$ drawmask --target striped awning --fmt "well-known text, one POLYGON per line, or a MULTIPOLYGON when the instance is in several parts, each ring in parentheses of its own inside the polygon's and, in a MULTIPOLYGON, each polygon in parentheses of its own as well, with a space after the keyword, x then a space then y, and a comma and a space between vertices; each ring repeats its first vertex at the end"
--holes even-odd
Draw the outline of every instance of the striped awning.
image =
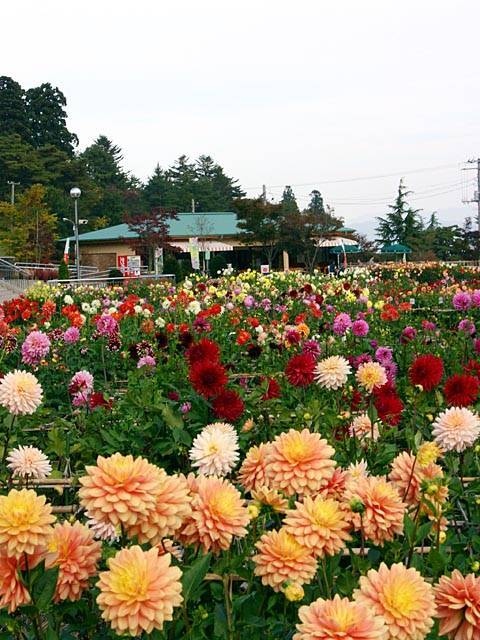
POLYGON ((317 246, 321 247, 325 247, 325 248, 342 246, 342 244, 345 246, 357 246, 358 242, 352 239, 338 236, 333 236, 335 237, 323 238, 319 239, 317 246))
MULTIPOLYGON (((227 251, 233 251, 233 246, 223 242, 214 240, 198 240, 198 246, 200 251, 220 252, 227 251)), ((183 252, 188 252, 190 246, 188 241, 178 240, 174 240, 169 242, 170 245, 181 250, 183 252)))

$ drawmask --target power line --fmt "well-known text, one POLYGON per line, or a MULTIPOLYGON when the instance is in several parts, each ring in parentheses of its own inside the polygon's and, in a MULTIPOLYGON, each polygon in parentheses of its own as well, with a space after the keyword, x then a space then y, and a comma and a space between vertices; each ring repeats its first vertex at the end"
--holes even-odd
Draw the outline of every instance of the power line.
MULTIPOLYGON (((407 175, 415 173, 420 173, 440 170, 458 167, 460 163, 455 163, 453 164, 439 165, 432 167, 427 167, 407 170, 399 171, 393 173, 354 177, 329 180, 330 179, 320 179, 314 182, 291 184, 289 186, 293 187, 312 186, 319 185, 362 181, 407 175)), ((269 189, 285 188, 284 184, 280 185, 268 185, 269 189)), ((246 190, 251 190, 262 189, 263 185, 250 187, 245 187, 246 190)))

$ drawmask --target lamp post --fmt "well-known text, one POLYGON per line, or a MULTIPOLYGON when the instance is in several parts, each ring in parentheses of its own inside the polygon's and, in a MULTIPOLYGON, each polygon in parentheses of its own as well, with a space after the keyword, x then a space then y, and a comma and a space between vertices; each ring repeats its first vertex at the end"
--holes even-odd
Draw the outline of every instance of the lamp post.
POLYGON ((80 264, 79 241, 79 232, 78 228, 79 224, 78 215, 78 200, 81 195, 81 190, 77 187, 73 187, 70 191, 70 195, 74 200, 74 224, 75 246, 75 252, 76 268, 77 280, 81 279, 80 278, 80 264))

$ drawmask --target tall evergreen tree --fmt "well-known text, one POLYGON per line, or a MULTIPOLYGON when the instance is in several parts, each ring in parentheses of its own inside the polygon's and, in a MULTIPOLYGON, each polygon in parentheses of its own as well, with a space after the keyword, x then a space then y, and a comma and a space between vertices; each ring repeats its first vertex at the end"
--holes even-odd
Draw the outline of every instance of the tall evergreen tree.
POLYGON ((284 189, 282 196, 281 204, 282 210, 285 214, 296 213, 299 211, 295 196, 291 186, 286 185, 284 189))
POLYGON ((421 241, 419 236, 423 229, 423 223, 418 210, 413 209, 408 205, 407 198, 413 193, 407 189, 403 183, 403 180, 400 181, 398 192, 394 205, 389 205, 390 210, 385 217, 376 217, 379 224, 376 229, 377 236, 382 243, 387 244, 397 243, 406 245, 414 249, 419 246, 421 241))
POLYGON ((29 126, 31 143, 36 148, 51 144, 73 156, 74 147, 78 144, 78 137, 69 131, 66 124, 67 114, 65 110, 66 104, 66 99, 64 95, 57 87, 53 87, 50 83, 44 83, 38 87, 27 90, 26 94, 26 110, 29 126))
POLYGON ((104 135, 101 135, 79 155, 85 166, 87 175, 94 180, 97 185, 103 187, 111 187, 126 188, 128 185, 128 177, 122 168, 121 164, 123 160, 122 150, 104 135))
POLYGON ((164 170, 157 164, 152 175, 148 180, 144 188, 144 196, 148 207, 150 208, 172 206, 172 187, 171 182, 164 170))
POLYGON ((24 141, 28 141, 29 137, 29 129, 25 101, 25 93, 20 84, 8 76, 0 76, 0 136, 6 135, 17 134, 24 141))
POLYGON ((307 208, 310 212, 318 214, 320 213, 324 213, 325 210, 324 205, 323 198, 319 190, 313 190, 310 194, 311 199, 309 204, 307 208))

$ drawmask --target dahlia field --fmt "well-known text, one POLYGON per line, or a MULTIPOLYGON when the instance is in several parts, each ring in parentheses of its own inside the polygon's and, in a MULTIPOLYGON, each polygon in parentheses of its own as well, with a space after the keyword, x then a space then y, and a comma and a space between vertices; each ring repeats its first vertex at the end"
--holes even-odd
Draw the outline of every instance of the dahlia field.
POLYGON ((297 273, 223 273, 213 280, 196 275, 180 284, 125 282, 123 286, 66 288, 37 283, 23 297, 0 304, 0 638, 56 640, 104 639, 122 636, 153 639, 412 640, 435 639, 480 640, 480 334, 480 270, 425 264, 351 270, 338 278, 297 273))

